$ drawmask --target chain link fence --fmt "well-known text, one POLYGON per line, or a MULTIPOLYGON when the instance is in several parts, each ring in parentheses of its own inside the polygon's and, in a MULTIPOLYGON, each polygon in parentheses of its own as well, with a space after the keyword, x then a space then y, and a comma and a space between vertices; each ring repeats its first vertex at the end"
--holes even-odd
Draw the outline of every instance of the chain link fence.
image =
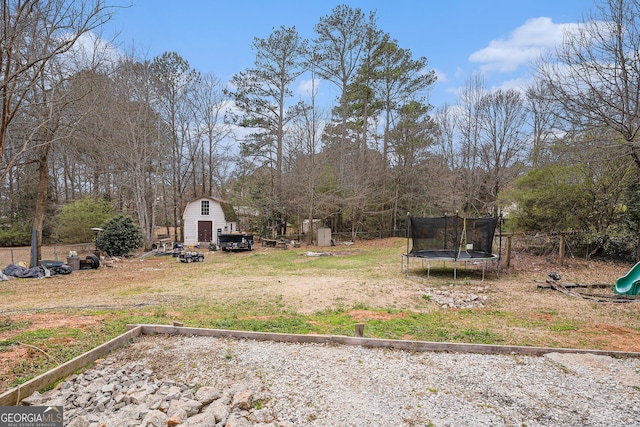
MULTIPOLYGON (((46 245, 41 248, 41 260, 65 261, 71 251, 75 251, 80 257, 93 253, 95 247, 95 243, 85 243, 81 244, 57 245, 46 245)), ((31 247, 15 247, 11 248, 0 248, 0 269, 4 269, 8 265, 23 262, 28 266, 30 264, 31 256, 31 247)))
MULTIPOLYGON (((591 237, 585 233, 575 232, 562 234, 556 233, 516 234, 506 234, 502 236, 502 248, 505 249, 507 239, 511 238, 511 253, 526 253, 541 256, 561 256, 561 250, 564 257, 586 259, 595 258, 631 262, 635 261, 636 251, 635 242, 629 240, 613 239, 603 235, 598 238, 591 237)), ((496 243, 497 237, 494 241, 494 248, 496 243)))

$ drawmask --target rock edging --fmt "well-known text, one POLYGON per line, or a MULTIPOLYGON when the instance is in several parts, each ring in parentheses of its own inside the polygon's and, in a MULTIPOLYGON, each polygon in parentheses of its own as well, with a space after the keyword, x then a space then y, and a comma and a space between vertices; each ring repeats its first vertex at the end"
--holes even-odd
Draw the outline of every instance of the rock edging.
POLYGON ((53 389, 42 394, 37 392, 22 401, 22 405, 35 405, 64 406, 65 425, 69 427, 101 427, 115 426, 170 427, 174 426, 197 427, 240 427, 249 426, 272 427, 290 427, 292 423, 275 421, 275 417, 266 410, 260 409, 262 397, 260 390, 251 389, 251 385, 239 383, 225 389, 195 384, 178 383, 170 379, 158 378, 153 371, 139 362, 132 362, 120 367, 103 360, 100 369, 90 369, 79 375, 73 375, 53 389))

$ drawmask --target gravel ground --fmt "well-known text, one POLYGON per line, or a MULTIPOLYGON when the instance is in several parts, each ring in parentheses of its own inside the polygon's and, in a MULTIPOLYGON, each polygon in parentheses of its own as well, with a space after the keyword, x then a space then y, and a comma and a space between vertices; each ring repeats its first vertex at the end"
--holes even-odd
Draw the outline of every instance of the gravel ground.
POLYGON ((287 421, 300 426, 627 426, 640 426, 640 359, 615 359, 608 356, 550 353, 542 357, 448 353, 417 353, 352 346, 283 343, 201 337, 156 336, 142 338, 132 345, 109 356, 109 363, 126 363, 132 360, 142 361, 159 375, 172 377, 175 381, 202 386, 230 387, 236 384, 249 385, 260 397, 263 409, 270 412, 276 421, 287 421))

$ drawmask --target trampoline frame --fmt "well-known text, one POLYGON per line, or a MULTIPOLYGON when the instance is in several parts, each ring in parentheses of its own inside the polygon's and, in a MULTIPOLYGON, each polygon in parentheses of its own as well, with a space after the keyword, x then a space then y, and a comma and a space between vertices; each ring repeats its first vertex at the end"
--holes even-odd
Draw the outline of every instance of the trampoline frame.
MULTIPOLYGON (((486 254, 482 257, 453 257, 446 255, 449 251, 441 251, 443 256, 436 255, 425 257, 426 256, 413 255, 409 253, 402 254, 402 268, 401 272, 406 272, 407 277, 409 275, 410 261, 411 258, 422 260, 422 267, 424 270, 424 263, 427 262, 427 278, 430 278, 431 263, 432 261, 453 262, 453 268, 454 280, 457 280, 457 264, 460 262, 464 263, 465 270, 468 262, 482 262, 482 279, 484 282, 487 262, 491 261, 494 262, 499 261, 499 255, 493 254, 486 254), (406 260, 406 269, 405 266, 405 258, 406 260)), ((496 273, 499 277, 499 264, 496 273)), ((437 251, 429 251, 432 252, 439 252, 437 251)))
MULTIPOLYGON (((422 259, 422 268, 424 269, 425 260, 427 263, 427 278, 430 278, 431 261, 453 262, 453 268, 454 280, 457 280, 457 264, 460 262, 464 263, 465 270, 468 262, 482 262, 482 279, 484 282, 486 268, 489 261, 496 263, 496 274, 499 278, 499 265, 501 250, 502 236, 501 232, 502 218, 498 216, 497 221, 499 236, 499 249, 498 254, 470 250, 468 245, 466 250, 461 250, 462 240, 466 240, 466 236, 461 236, 460 248, 458 250, 442 249, 419 250, 414 252, 409 250, 409 240, 413 241, 410 217, 408 217, 407 226, 407 252, 401 255, 401 260, 402 264, 401 268, 401 272, 405 272, 408 278, 410 266, 410 258, 422 259)), ((495 232, 493 238, 495 238, 495 232)))

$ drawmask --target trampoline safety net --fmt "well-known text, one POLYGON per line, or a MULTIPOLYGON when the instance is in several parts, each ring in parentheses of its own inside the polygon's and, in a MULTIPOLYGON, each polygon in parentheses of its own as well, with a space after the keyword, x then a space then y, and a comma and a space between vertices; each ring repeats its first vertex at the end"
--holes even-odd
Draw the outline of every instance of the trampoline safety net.
POLYGON ((456 259, 461 258, 483 258, 492 257, 493 240, 498 218, 493 217, 471 218, 463 218, 456 215, 434 218, 425 218, 409 217, 409 236, 412 242, 412 248, 408 255, 418 257, 432 258, 444 257, 456 259))

